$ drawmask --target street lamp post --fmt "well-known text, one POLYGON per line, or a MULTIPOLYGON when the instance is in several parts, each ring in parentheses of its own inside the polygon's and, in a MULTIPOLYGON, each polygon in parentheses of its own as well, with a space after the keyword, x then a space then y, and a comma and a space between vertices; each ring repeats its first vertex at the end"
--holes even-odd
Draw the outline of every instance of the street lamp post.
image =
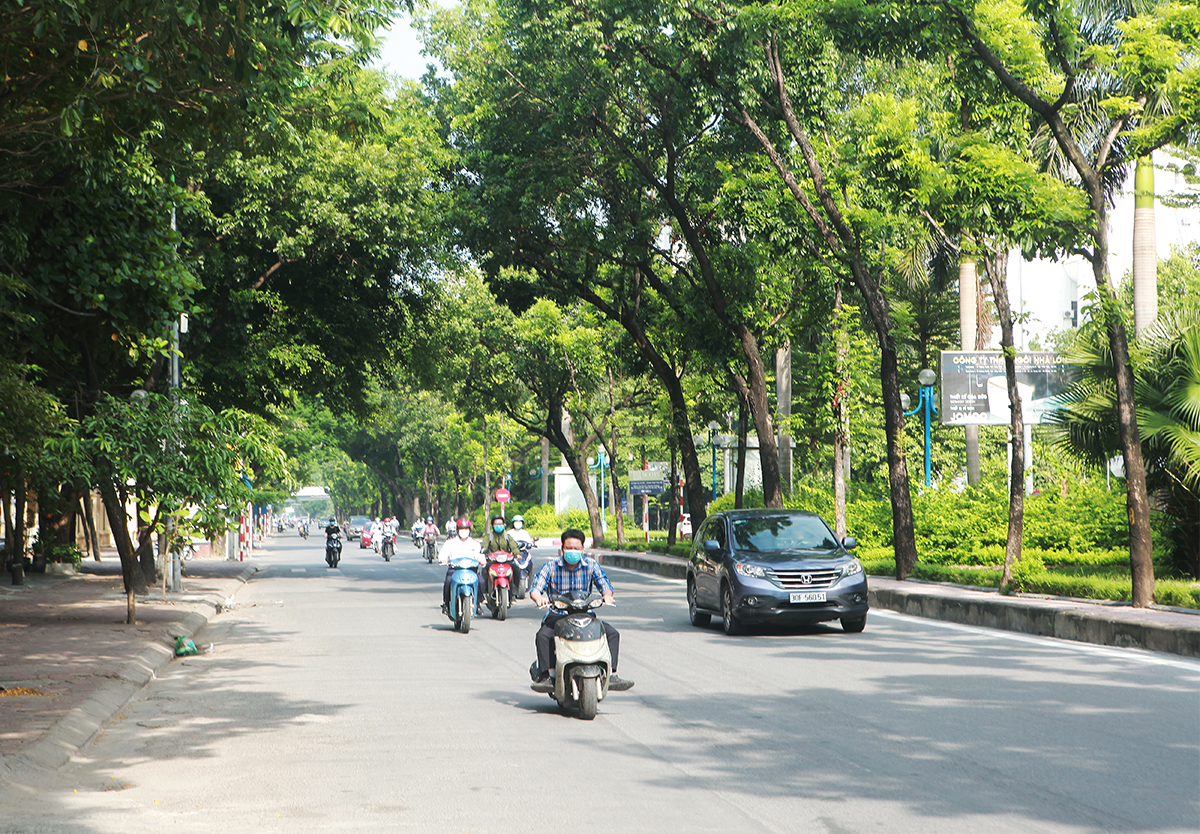
POLYGON ((597 451, 595 458, 595 464, 593 467, 590 457, 588 463, 590 468, 598 468, 599 472, 598 481, 599 501, 601 528, 603 532, 607 533, 607 525, 605 515, 605 497, 604 472, 606 461, 606 452, 602 446, 597 451))
POLYGON ((910 411, 906 410, 911 401, 905 393, 901 397, 902 407, 905 416, 915 415, 918 411, 923 411, 924 432, 924 464, 925 484, 928 488, 931 484, 931 416, 939 412, 934 402, 934 386, 937 380, 935 372, 927 368, 921 370, 918 375, 918 380, 920 385, 919 400, 916 407, 910 411))
POLYGON ((716 475, 715 438, 720 426, 714 419, 707 424, 710 432, 710 445, 712 453, 712 487, 711 500, 715 500, 716 496, 716 475))

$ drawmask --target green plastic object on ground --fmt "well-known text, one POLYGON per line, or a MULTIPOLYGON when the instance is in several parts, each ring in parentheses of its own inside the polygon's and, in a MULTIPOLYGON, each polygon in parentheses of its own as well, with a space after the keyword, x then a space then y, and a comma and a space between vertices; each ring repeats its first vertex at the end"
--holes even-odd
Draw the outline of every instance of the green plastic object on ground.
POLYGON ((198 652, 197 646, 192 639, 182 636, 176 638, 175 647, 175 656, 185 656, 196 655, 198 652))

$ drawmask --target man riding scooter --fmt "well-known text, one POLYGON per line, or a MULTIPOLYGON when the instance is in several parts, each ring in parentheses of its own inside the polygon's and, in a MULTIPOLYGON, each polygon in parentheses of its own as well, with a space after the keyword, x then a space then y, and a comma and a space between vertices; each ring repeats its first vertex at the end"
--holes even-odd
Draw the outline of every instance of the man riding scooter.
MULTIPOLYGON (((531 586, 530 596, 538 608, 549 609, 552 596, 579 593, 598 592, 602 594, 604 605, 615 605, 612 586, 599 564, 593 559, 583 555, 584 534, 581 530, 570 528, 562 532, 559 556, 541 567, 531 586)), ((551 610, 546 615, 535 637, 535 645, 537 656, 535 667, 530 670, 534 690, 549 693, 554 689, 548 674, 553 662, 552 653, 554 634, 553 625, 567 614, 551 610)), ((608 690, 623 691, 632 688, 634 682, 618 677, 619 632, 605 621, 603 626, 612 662, 612 671, 608 678, 608 690)))

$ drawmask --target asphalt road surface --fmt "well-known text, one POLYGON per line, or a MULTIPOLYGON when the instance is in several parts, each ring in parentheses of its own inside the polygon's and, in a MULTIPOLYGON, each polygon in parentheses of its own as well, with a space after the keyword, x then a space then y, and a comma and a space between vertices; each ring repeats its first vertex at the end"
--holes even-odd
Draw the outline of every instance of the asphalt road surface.
POLYGON ((621 674, 637 681, 633 691, 611 694, 592 723, 561 714, 552 700, 527 688, 538 614, 526 599, 503 622, 481 619, 467 636, 455 632, 439 611, 443 568, 425 564, 406 541, 390 564, 348 542, 339 571, 325 568, 320 537, 304 541, 283 536, 259 562, 264 569, 237 595, 237 609, 217 616, 196 641, 213 652, 175 661, 72 763, 39 784, 0 787, 0 830, 24 832, 563 832, 1092 832, 1192 832, 1200 830, 1200 663, 1163 655, 1102 648, 872 612, 864 634, 844 635, 838 626, 765 631, 738 638, 688 625, 682 583, 613 569, 618 605, 606 615, 622 632, 621 674))

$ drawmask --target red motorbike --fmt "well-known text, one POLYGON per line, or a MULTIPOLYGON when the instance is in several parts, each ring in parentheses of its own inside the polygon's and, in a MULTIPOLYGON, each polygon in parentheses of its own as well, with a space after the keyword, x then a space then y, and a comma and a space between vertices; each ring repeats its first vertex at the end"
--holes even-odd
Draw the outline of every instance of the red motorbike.
POLYGON ((512 587, 515 571, 515 560, 513 554, 503 551, 495 551, 488 554, 485 573, 484 601, 491 612, 494 619, 502 620, 506 619, 508 610, 512 602, 512 587))

